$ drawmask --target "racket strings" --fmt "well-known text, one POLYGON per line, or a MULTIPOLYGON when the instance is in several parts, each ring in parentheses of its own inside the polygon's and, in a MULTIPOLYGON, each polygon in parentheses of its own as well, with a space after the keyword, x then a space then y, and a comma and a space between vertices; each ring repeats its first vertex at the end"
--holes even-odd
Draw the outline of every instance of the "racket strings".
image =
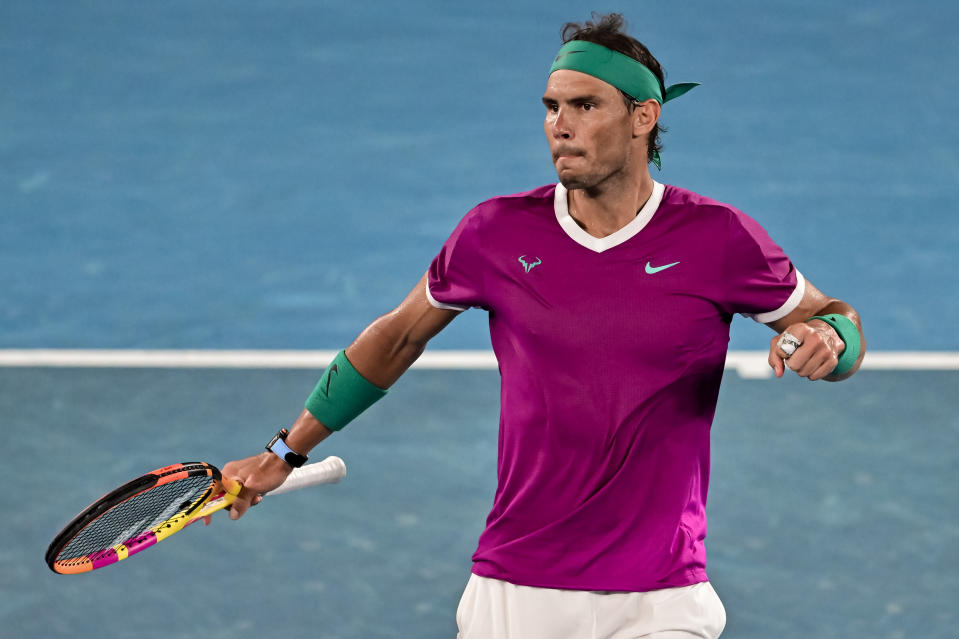
POLYGON ((192 476, 156 486, 123 501, 112 507, 79 531, 57 555, 59 561, 85 557, 126 542, 154 529, 175 515, 191 508, 195 503, 208 495, 214 481, 210 476, 192 476))

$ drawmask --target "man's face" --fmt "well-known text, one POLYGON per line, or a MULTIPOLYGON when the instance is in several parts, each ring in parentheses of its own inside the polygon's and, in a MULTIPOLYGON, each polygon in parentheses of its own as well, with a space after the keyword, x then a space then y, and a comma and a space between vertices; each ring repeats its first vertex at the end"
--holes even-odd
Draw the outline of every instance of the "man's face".
POLYGON ((569 189, 587 189, 597 187, 611 177, 626 172, 638 161, 645 162, 645 140, 640 144, 636 144, 634 119, 627 108, 621 93, 613 86, 592 76, 572 70, 558 70, 550 75, 543 99, 546 110, 544 128, 560 182, 569 189))

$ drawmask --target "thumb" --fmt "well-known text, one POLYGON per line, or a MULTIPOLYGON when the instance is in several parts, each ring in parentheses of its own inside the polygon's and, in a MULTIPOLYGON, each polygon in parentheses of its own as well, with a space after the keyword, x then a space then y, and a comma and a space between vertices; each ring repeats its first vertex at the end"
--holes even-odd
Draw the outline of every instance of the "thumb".
POLYGON ((770 351, 768 359, 768 363, 773 370, 777 378, 782 378, 785 372, 785 362, 774 352, 770 351))
POLYGON ((262 496, 253 493, 243 489, 240 494, 230 507, 229 512, 230 519, 235 520, 240 518, 248 510, 250 506, 254 506, 262 501, 262 496))
POLYGON ((230 505, 228 509, 229 516, 231 520, 239 519, 244 514, 251 504, 252 498, 255 496, 249 491, 237 480, 229 477, 223 476, 221 480, 222 489, 231 494, 236 495, 235 499, 230 505))
POLYGON ((250 506, 251 504, 250 496, 244 497, 241 491, 241 494, 231 505, 229 509, 229 516, 231 520, 236 520, 243 516, 250 506))

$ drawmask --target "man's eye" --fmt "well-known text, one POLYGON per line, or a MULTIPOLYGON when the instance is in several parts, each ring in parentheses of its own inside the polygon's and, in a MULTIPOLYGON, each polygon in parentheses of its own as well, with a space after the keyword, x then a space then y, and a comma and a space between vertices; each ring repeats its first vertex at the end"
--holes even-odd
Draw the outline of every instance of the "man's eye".
POLYGON ((584 103, 582 106, 583 109, 587 111, 592 110, 592 108, 595 106, 589 103, 584 103))

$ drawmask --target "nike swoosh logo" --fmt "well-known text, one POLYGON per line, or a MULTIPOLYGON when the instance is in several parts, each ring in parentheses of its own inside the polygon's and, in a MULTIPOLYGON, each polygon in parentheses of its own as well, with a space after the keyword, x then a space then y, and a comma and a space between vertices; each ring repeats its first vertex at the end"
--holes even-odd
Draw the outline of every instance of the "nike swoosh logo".
POLYGON ((335 364, 333 364, 330 369, 328 374, 324 392, 323 393, 325 397, 329 398, 329 390, 333 375, 338 375, 338 366, 335 364))
POLYGON ((559 55, 554 59, 554 63, 558 62, 560 59, 572 54, 585 52, 585 50, 571 50, 559 55))
POLYGON ((653 267, 648 261, 645 267, 645 272, 651 275, 672 267, 677 265, 681 262, 678 261, 673 263, 664 265, 663 266, 653 267))

